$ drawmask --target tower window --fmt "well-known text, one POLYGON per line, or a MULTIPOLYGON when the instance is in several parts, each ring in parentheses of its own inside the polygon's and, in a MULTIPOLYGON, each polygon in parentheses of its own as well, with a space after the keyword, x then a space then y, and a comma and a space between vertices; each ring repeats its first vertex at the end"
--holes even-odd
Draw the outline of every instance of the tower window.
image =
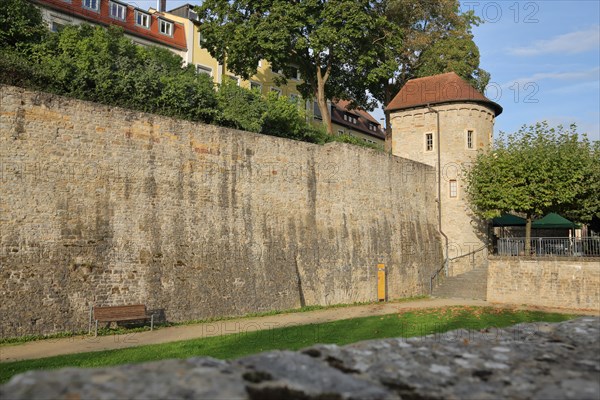
POLYGON ((473 149, 474 148, 473 131, 468 129, 466 139, 467 148, 469 149, 473 149))
POLYGON ((457 186, 457 181, 455 180, 450 180, 449 183, 449 196, 452 198, 456 198, 457 196, 458 187, 457 186))
POLYGON ((433 149, 433 133, 426 133, 425 138, 425 147, 426 151, 432 151, 433 149))

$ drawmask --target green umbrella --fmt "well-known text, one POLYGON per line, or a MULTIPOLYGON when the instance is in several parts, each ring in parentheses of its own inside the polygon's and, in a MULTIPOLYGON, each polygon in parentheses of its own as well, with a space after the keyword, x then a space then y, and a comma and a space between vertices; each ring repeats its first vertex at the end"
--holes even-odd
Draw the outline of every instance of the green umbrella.
POLYGON ((542 218, 533 222, 532 224, 532 228, 541 229, 572 229, 580 227, 573 222, 563 217, 556 213, 550 213, 542 218))
POLYGON ((501 216, 492 219, 492 223, 494 227, 498 227, 519 226, 526 226, 526 219, 510 214, 502 214, 501 216))

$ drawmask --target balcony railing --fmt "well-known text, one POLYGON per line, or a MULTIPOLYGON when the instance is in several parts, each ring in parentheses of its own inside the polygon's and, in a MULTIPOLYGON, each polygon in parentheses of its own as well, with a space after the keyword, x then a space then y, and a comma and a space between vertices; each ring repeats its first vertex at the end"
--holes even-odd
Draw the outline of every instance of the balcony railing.
MULTIPOLYGON (((555 256, 578 257, 600 257, 600 237, 569 238, 567 237, 543 237, 539 238, 530 238, 531 250, 530 256, 555 256)), ((525 256, 525 238, 498 238, 497 254, 507 256, 525 256)))

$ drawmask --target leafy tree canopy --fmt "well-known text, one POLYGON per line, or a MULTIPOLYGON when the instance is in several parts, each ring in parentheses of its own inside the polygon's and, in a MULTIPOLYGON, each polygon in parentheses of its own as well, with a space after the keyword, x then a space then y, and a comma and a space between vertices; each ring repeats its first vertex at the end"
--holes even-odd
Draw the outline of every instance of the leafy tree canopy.
MULTIPOLYGON (((458 0, 348 0, 328 1, 300 0, 292 2, 285 0, 233 1, 205 0, 197 10, 202 20, 201 31, 209 52, 228 68, 246 79, 255 73, 260 59, 268 59, 273 65, 282 66, 286 78, 291 76, 290 65, 298 68, 305 83, 299 88, 304 97, 316 99, 329 133, 333 133, 325 99, 339 98, 352 100, 354 105, 371 110, 379 101, 385 106, 410 78, 453 71, 483 90, 489 79, 489 74, 479 68, 479 52, 473 40, 471 27, 481 21, 470 12, 460 13, 458 0)), ((389 129, 389 116, 386 112, 387 125, 389 129)))
POLYGON ((316 98, 328 133, 332 133, 329 111, 325 100, 335 98, 365 98, 365 83, 355 78, 363 74, 373 65, 376 55, 373 44, 385 21, 377 6, 379 1, 355 0, 321 1, 301 0, 292 2, 285 0, 246 1, 236 0, 226 2, 219 0, 205 0, 197 10, 202 19, 201 30, 206 46, 212 55, 234 72, 247 79, 256 72, 259 60, 266 59, 273 65, 282 66, 285 77, 291 77, 291 67, 297 67, 305 83, 298 88, 304 97, 316 98))
MULTIPOLYGON (((375 50, 377 54, 377 64, 375 68, 370 69, 364 78, 373 97, 385 107, 406 83, 410 79, 453 71, 476 87, 480 91, 484 90, 490 79, 489 73, 479 68, 479 51, 473 40, 472 27, 477 25, 482 21, 471 12, 461 13, 458 0, 388 0, 383 2, 382 11, 385 15, 387 22, 380 34, 381 40, 375 41, 375 50)), ((391 129, 389 112, 385 111, 386 121, 386 131, 388 135, 391 129)))
POLYGON ((335 140, 360 145, 367 145, 353 138, 327 136, 324 131, 306 124, 306 117, 293 101, 285 97, 273 94, 265 98, 256 92, 226 83, 217 92, 211 76, 197 73, 192 65, 184 66, 182 58, 166 49, 150 46, 136 46, 125 36, 122 29, 112 26, 107 29, 86 24, 65 27, 56 33, 46 32, 36 8, 20 0, 0 0, 0 20, 9 21, 16 10, 30 10, 31 26, 39 26, 45 31, 39 36, 22 34, 11 36, 2 31, 0 50, 0 83, 22 86, 101 103, 186 119, 210 123, 299 140, 317 143, 325 143, 335 140))
POLYGON ((531 126, 523 126, 518 133, 501 137, 495 142, 491 151, 479 154, 471 167, 466 174, 469 199, 474 212, 480 216, 487 219, 497 216, 504 212, 518 212, 526 215, 528 221, 526 230, 529 236, 531 220, 551 212, 556 212, 576 222, 588 222, 595 216, 600 218, 600 142, 590 142, 585 135, 580 136, 572 124, 568 129, 562 126, 550 127, 545 121, 531 126))
POLYGON ((0 3, 0 48, 5 47, 15 47, 19 45, 25 45, 32 42, 39 42, 45 35, 47 30, 43 22, 41 13, 38 8, 31 6, 31 3, 26 0, 2 0, 0 3))

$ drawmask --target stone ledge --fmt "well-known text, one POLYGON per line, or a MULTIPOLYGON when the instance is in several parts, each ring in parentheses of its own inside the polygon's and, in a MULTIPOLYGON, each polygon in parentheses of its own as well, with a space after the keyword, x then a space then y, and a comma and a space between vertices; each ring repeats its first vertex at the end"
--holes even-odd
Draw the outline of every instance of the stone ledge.
POLYGON ((273 399, 282 398, 305 399, 491 399, 503 398, 524 399, 598 399, 600 395, 600 317, 586 317, 557 324, 520 324, 505 329, 459 330, 419 338, 372 340, 341 347, 333 345, 317 345, 298 352, 273 351, 242 358, 234 361, 223 361, 210 358, 193 358, 185 360, 170 360, 108 368, 86 369, 68 368, 56 371, 34 371, 16 376, 0 389, 0 399, 82 399, 159 398, 182 399, 196 398, 225 399, 273 399))

